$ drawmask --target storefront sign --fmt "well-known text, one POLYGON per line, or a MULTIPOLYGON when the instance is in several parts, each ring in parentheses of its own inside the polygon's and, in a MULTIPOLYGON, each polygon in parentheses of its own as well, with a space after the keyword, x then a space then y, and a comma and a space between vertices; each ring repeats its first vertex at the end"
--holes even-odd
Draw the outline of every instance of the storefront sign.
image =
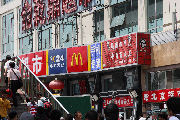
POLYGON ((91 57, 91 71, 96 70, 102 69, 101 68, 101 43, 96 43, 98 44, 94 44, 90 46, 90 52, 91 54, 90 53, 91 57))
POLYGON ((161 90, 149 91, 145 91, 141 94, 143 94, 143 103, 152 102, 161 102, 166 101, 171 97, 175 97, 179 96, 180 98, 180 88, 175 88, 177 89, 169 89, 161 90))
POLYGON ((49 50, 48 53, 48 60, 49 74, 56 74, 65 73, 67 72, 66 67, 66 50, 65 48, 63 49, 49 50))
MULTIPOLYGON (((133 106, 133 98, 130 97, 130 96, 127 96, 123 97, 116 97, 114 101, 115 104, 119 107, 124 107, 133 106)), ((103 100, 104 100, 103 104, 103 108, 105 108, 108 104, 112 103, 112 98, 104 97, 103 100)))
POLYGON ((147 50, 150 50, 150 36, 149 34, 139 33, 135 33, 133 34, 127 35, 122 37, 102 42, 102 50, 103 64, 103 68, 106 68, 119 66, 124 65, 137 63, 140 64, 145 64, 149 65, 151 60, 151 58, 150 51, 147 50))
POLYGON ((25 65, 27 65, 33 73, 37 76, 46 75, 46 51, 44 51, 40 52, 32 53, 20 56, 20 57, 25 65))
POLYGON ((26 30, 43 25, 43 24, 47 24, 56 20, 72 15, 78 12, 80 12, 93 6, 96 4, 96 0, 22 0, 22 10, 21 14, 22 18, 22 30, 26 30))
POLYGON ((87 52, 87 46, 80 46, 82 47, 77 47, 67 48, 67 68, 68 72, 77 72, 88 71, 88 61, 87 57, 88 59, 87 52))

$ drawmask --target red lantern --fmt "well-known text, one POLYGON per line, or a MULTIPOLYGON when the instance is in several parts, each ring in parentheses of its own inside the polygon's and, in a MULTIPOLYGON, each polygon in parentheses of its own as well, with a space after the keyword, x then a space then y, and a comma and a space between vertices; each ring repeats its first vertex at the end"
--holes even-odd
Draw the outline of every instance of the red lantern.
POLYGON ((54 80, 49 83, 49 87, 54 90, 60 90, 64 88, 64 83, 60 80, 54 79, 56 80, 54 80))

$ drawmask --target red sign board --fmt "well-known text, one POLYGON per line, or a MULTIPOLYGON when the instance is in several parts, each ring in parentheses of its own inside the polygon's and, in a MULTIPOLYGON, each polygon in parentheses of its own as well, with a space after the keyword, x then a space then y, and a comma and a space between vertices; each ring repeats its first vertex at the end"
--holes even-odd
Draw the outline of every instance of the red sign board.
POLYGON ((87 51, 87 46, 80 46, 82 47, 77 47, 67 48, 67 68, 68 72, 77 72, 88 71, 88 59, 87 54, 88 56, 87 51))
POLYGON ((106 68, 119 66, 124 65, 137 63, 141 64, 145 64, 149 65, 151 60, 150 51, 150 36, 149 34, 139 33, 135 33, 133 34, 127 35, 122 37, 102 42, 102 50, 103 64, 103 68, 106 68))
POLYGON ((22 30, 27 30, 36 27, 41 26, 44 24, 49 24, 49 23, 59 19, 61 19, 67 16, 69 16, 75 13, 80 12, 93 6, 97 3, 96 2, 95 0, 58 0, 22 0, 22 10, 21 14, 22 18, 22 30))
MULTIPOLYGON (((133 98, 130 97, 130 96, 127 96, 123 97, 116 97, 114 101, 115 104, 119 107, 124 107, 133 106, 133 98)), ((103 100, 104 100, 103 104, 103 108, 105 108, 108 104, 112 103, 112 98, 104 97, 103 100)))
POLYGON ((161 90, 149 91, 145 91, 141 94, 143 94, 143 103, 152 102, 161 102, 166 101, 171 97, 175 97, 179 96, 180 98, 180 88, 175 88, 177 89, 169 89, 161 90))
POLYGON ((31 54, 21 55, 20 57, 24 64, 28 66, 33 73, 37 76, 46 75, 46 51, 41 51, 43 52, 29 53, 31 54))

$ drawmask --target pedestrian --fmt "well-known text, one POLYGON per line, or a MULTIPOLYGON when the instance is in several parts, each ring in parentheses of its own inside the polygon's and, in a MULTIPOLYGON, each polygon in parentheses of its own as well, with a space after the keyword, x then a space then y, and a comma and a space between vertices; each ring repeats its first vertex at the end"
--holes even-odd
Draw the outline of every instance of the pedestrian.
POLYGON ((180 97, 172 97, 168 99, 167 103, 167 107, 169 116, 169 120, 179 120, 180 118, 180 97))
POLYGON ((12 93, 13 103, 13 104, 16 108, 18 104, 17 103, 16 93, 19 85, 18 78, 19 77, 20 79, 21 76, 20 71, 16 69, 15 68, 15 63, 14 62, 10 62, 9 64, 10 68, 8 71, 7 75, 8 79, 8 85, 12 91, 13 95, 12 93))
POLYGON ((49 101, 50 100, 46 100, 46 98, 42 96, 42 93, 40 92, 37 93, 38 103, 37 101, 38 106, 44 107, 44 103, 45 101, 49 101))
POLYGON ((9 55, 7 55, 6 58, 6 62, 4 66, 4 73, 5 79, 6 87, 8 87, 8 80, 7 73, 10 68, 9 63, 11 62, 15 62, 11 60, 11 56, 9 55))
POLYGON ((60 119, 62 116, 62 114, 60 110, 53 110, 50 115, 50 119, 53 120, 60 120, 60 119))
POLYGON ((91 110, 87 112, 85 116, 85 120, 98 120, 98 113, 96 111, 92 110, 91 110))
POLYGON ((141 114, 139 120, 146 120, 146 114, 144 113, 145 114, 141 114))
POLYGON ((23 112, 20 117, 20 120, 34 120, 34 116, 28 112, 23 112))
POLYGON ((158 114, 158 119, 161 120, 168 120, 168 115, 165 113, 160 113, 162 114, 158 114))
POLYGON ((104 116, 100 113, 98 115, 98 120, 104 120, 104 116))
POLYGON ((45 113, 45 109, 42 107, 40 106, 36 108, 37 111, 35 115, 35 120, 48 120, 49 119, 46 112, 45 113))
POLYGON ((66 120, 73 120, 73 115, 69 114, 68 113, 65 119, 66 120))
POLYGON ((118 106, 116 104, 112 103, 111 103, 109 104, 108 104, 104 110, 106 120, 118 120, 119 112, 118 106))
POLYGON ((8 115, 8 120, 18 120, 18 115, 16 111, 11 111, 8 115))
POLYGON ((80 111, 76 111, 74 115, 74 119, 77 120, 82 120, 82 113, 80 111))
POLYGON ((1 89, 0 103, 0 120, 6 120, 7 118, 7 114, 10 110, 11 107, 10 102, 11 101, 7 100, 7 94, 5 89, 3 89, 2 91, 1 89))
POLYGON ((28 110, 29 114, 30 112, 34 117, 37 111, 36 110, 36 109, 38 106, 37 107, 37 102, 36 102, 33 100, 31 100, 31 101, 27 103, 28 110))

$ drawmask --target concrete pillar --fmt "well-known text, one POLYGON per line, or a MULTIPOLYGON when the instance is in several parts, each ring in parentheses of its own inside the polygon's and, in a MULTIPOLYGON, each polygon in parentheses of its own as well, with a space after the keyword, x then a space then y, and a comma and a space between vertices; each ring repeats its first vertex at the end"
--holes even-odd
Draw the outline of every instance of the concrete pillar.
POLYGON ((77 22, 78 26, 77 24, 78 30, 78 45, 82 45, 83 43, 83 39, 82 26, 82 14, 81 12, 77 18, 77 22))
POLYGON ((33 35, 33 52, 39 51, 38 50, 38 31, 35 29, 34 28, 33 35))
MULTIPOLYGON (((105 40, 110 39, 110 25, 112 16, 111 12, 112 14, 111 9, 111 7, 104 7, 104 34, 105 40)), ((104 0, 104 4, 105 6, 109 6, 110 4, 110 0, 104 0)))
POLYGON ((56 25, 54 24, 52 24, 52 48, 55 48, 56 47, 55 43, 56 44, 55 40, 56 42, 56 33, 54 32, 56 32, 55 28, 56 30, 56 25))
POLYGON ((138 32, 147 32, 147 0, 138 0, 138 32))
POLYGON ((18 21, 18 8, 15 8, 14 11, 14 56, 20 55, 19 54, 19 48, 18 50, 19 46, 18 33, 18 24, 19 26, 18 21))

